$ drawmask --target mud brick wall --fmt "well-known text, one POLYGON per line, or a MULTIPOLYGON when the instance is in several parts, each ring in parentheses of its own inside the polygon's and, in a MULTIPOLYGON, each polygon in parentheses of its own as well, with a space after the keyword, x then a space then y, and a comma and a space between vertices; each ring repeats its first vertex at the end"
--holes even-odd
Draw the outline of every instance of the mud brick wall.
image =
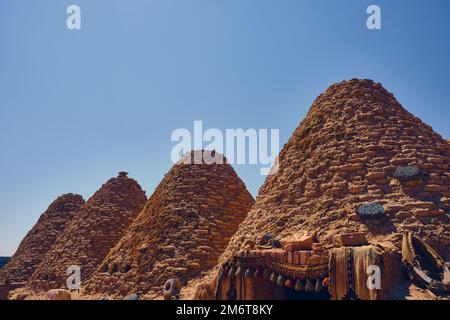
POLYGON ((80 265, 82 281, 87 280, 100 264, 113 246, 118 242, 142 208, 147 200, 144 192, 136 181, 127 177, 127 173, 121 172, 118 177, 110 179, 83 205, 58 239, 55 245, 45 256, 32 276, 29 285, 32 289, 44 290, 65 287, 67 278, 66 271, 70 265, 80 265))
MULTIPOLYGON (((218 257, 224 250, 239 224, 246 216, 254 201, 244 184, 229 164, 185 164, 178 162, 165 176, 130 229, 107 257, 86 288, 86 292, 123 295, 140 290, 145 293, 149 291, 160 291, 166 280, 176 277, 185 282, 215 265, 218 257)), ((184 155, 193 158, 199 155, 201 150, 184 155)))
POLYGON ((403 108, 395 98, 379 84, 368 80, 353 79, 333 85, 316 99, 309 111, 279 155, 279 171, 267 178, 259 193, 255 204, 237 231, 223 257, 224 261, 243 246, 246 240, 259 241, 266 232, 281 237, 302 231, 316 232, 319 240, 325 244, 331 245, 333 236, 341 233, 364 232, 370 243, 386 242, 400 248, 402 234, 409 230, 414 231, 443 255, 448 257, 450 236, 449 228, 450 198, 449 144, 429 126, 403 108), (357 210, 361 205, 377 203, 384 208, 384 214, 377 218, 368 219, 358 215, 357 210), (421 173, 406 182, 393 177, 398 167, 416 166, 421 173))
POLYGON ((58 237, 64 230, 67 224, 70 222, 74 215, 84 203, 82 196, 74 194, 66 194, 57 198, 40 217, 37 222, 21 242, 17 250, 5 267, 0 270, 0 284, 6 282, 23 282, 28 281, 34 271, 45 255, 55 243, 58 237))

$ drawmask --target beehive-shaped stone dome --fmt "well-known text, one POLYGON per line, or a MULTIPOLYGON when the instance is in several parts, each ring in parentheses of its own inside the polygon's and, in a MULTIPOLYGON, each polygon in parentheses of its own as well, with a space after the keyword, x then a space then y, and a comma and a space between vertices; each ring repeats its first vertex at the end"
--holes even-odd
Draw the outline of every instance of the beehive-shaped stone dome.
POLYGON ((70 222, 74 215, 84 203, 82 196, 74 194, 66 194, 57 198, 40 217, 37 222, 21 242, 16 252, 8 263, 0 272, 0 283, 9 282, 23 282, 28 281, 34 271, 45 255, 55 243, 58 237, 63 231, 67 224, 70 222))
POLYGON ((118 244, 110 253, 89 282, 86 292, 124 295, 132 291, 140 290, 145 293, 153 289, 157 291, 170 278, 176 277, 185 282, 216 264, 218 257, 226 247, 229 240, 255 201, 229 163, 225 159, 223 164, 207 164, 202 160, 198 163, 186 164, 183 159, 201 157, 203 151, 195 151, 187 154, 167 173, 147 203, 144 209, 118 244))
POLYGON ((450 198, 449 144, 430 127, 404 109, 395 98, 379 84, 369 80, 354 79, 333 85, 316 99, 309 111, 279 155, 278 171, 268 177, 260 190, 255 204, 237 231, 223 257, 223 261, 245 246, 247 239, 256 243, 267 233, 279 238, 302 232, 315 233, 322 243, 331 245, 334 235, 359 232, 366 234, 369 242, 374 243, 387 241, 400 248, 402 234, 407 231, 414 231, 443 255, 448 257, 450 198))
POLYGON ((117 243, 145 204, 146 200, 145 193, 136 181, 127 177, 127 173, 121 172, 118 176, 107 181, 79 210, 58 239, 53 247, 45 256, 31 277, 30 284, 33 289, 49 289, 65 287, 68 275, 66 273, 69 266, 75 265, 81 267, 81 280, 85 282, 100 264, 113 246, 117 243))

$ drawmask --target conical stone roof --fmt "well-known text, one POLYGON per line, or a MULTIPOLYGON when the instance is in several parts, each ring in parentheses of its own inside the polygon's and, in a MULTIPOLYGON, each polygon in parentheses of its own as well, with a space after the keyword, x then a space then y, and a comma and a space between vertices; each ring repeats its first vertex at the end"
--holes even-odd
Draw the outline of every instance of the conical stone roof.
POLYGON ((45 256, 32 276, 29 284, 34 289, 41 289, 45 290, 66 287, 67 267, 74 265, 81 267, 81 281, 86 281, 100 264, 113 246, 118 242, 134 219, 146 203, 145 193, 136 180, 127 177, 127 173, 121 172, 118 176, 107 181, 79 210, 58 239, 53 247, 45 256))
MULTIPOLYGON (((89 282, 86 293, 103 293, 115 295, 123 295, 140 290, 145 293, 151 290, 158 291, 168 279, 176 277, 185 282, 216 264, 218 256, 224 251, 231 237, 255 201, 230 164, 207 164, 201 161, 197 164, 186 164, 182 160, 171 168, 148 201, 144 209, 118 244, 110 253, 89 282)), ((183 159, 201 157, 201 151, 187 153, 183 159)))
POLYGON ((223 257, 223 261, 242 248, 248 239, 256 243, 267 233, 279 238, 302 232, 316 233, 321 242, 331 245, 333 236, 345 233, 364 232, 371 243, 387 241, 400 248, 402 234, 411 229, 443 255, 448 257, 450 234, 449 229, 450 197, 449 144, 429 126, 403 108, 391 93, 385 90, 382 85, 369 80, 355 79, 332 85, 316 99, 309 111, 279 155, 279 168, 277 172, 269 176, 260 190, 256 202, 232 239, 223 257))
POLYGON ((47 210, 41 215, 37 222, 21 242, 16 252, 6 266, 0 270, 0 283, 9 282, 23 282, 28 281, 34 271, 45 255, 55 243, 59 235, 62 233, 68 222, 70 222, 74 215, 84 203, 82 196, 74 194, 66 194, 59 197, 51 203, 47 210))

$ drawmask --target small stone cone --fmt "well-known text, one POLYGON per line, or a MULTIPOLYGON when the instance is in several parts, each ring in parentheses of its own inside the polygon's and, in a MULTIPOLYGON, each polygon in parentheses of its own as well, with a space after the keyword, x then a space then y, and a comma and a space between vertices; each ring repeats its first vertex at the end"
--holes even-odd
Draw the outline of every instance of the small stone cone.
POLYGON ((82 196, 74 194, 66 194, 57 198, 40 217, 34 226, 23 239, 14 255, 5 267, 0 270, 0 283, 9 282, 24 282, 28 281, 34 271, 43 258, 45 254, 49 251, 56 241, 58 236, 62 233, 68 222, 70 222, 74 215, 84 203, 82 196))
POLYGON ((159 291, 168 279, 176 277, 184 283, 215 265, 219 256, 254 202, 245 185, 222 155, 215 154, 223 159, 223 164, 209 164, 203 163, 200 150, 187 154, 167 173, 147 203, 144 209, 118 244, 105 259, 88 284, 86 293, 100 293, 124 296, 136 290, 146 293, 153 289, 159 291), (200 162, 189 164, 184 163, 188 160, 200 159, 200 162))
POLYGON ((144 205, 146 200, 145 193, 136 181, 127 177, 127 172, 120 172, 118 177, 110 179, 83 205, 58 239, 55 245, 45 256, 33 274, 29 283, 32 289, 48 290, 58 288, 66 288, 67 268, 73 265, 81 267, 81 282, 86 281, 100 264, 109 251, 122 236, 144 205))

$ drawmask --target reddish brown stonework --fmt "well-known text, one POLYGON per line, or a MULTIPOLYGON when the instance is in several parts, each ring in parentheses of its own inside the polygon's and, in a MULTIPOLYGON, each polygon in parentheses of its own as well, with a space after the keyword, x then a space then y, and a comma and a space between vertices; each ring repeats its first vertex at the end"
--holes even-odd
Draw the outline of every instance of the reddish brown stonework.
POLYGON ((34 271, 45 255, 51 248, 68 223, 70 222, 74 215, 84 203, 82 196, 73 194, 66 194, 57 198, 40 217, 34 226, 23 239, 14 255, 5 267, 0 270, 0 284, 7 282, 23 282, 28 281, 34 271))
POLYGON ((45 290, 65 287, 67 276, 66 272, 68 267, 72 265, 77 265, 81 267, 81 276, 83 282, 95 271, 109 251, 123 235, 126 230, 145 204, 146 198, 145 193, 136 181, 127 177, 127 173, 121 172, 118 177, 109 180, 83 205, 58 239, 53 247, 45 256, 33 274, 29 283, 32 289, 45 290))
POLYGON ((370 243, 389 243, 399 250, 403 232, 413 231, 442 254, 448 257, 450 238, 449 226, 450 198, 449 144, 429 126, 405 110, 392 95, 379 84, 371 81, 354 79, 333 85, 317 98, 310 110, 279 155, 279 170, 267 178, 259 193, 255 204, 232 238, 226 251, 220 259, 220 265, 244 247, 247 241, 258 243, 264 234, 269 233, 279 238, 302 232, 316 233, 319 241, 328 247, 332 246, 333 237, 339 234, 364 233, 370 243), (404 179, 394 179, 394 173, 400 167, 407 167, 399 171, 401 178, 406 173, 411 174, 404 179), (414 166, 419 168, 419 175, 414 175, 414 166))
MULTIPOLYGON (((122 296, 140 290, 145 293, 152 290, 159 291, 168 278, 178 277, 183 283, 218 263, 217 259, 226 247, 230 239, 254 202, 246 187, 229 164, 186 164, 179 162, 167 173, 147 203, 144 209, 118 244, 109 254, 87 285, 86 293, 103 293, 122 296)), ((185 157, 201 155, 200 151, 189 153, 185 157)))

